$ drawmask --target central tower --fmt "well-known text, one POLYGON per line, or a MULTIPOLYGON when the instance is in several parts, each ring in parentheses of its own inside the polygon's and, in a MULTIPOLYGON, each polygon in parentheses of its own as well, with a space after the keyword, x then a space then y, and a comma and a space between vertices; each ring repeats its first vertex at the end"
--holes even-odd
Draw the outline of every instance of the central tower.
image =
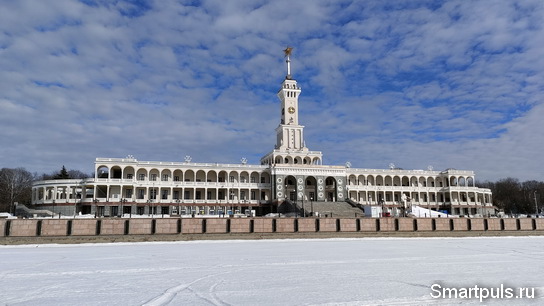
POLYGON ((299 124, 299 106, 298 99, 302 89, 297 85, 297 81, 292 78, 291 71, 291 62, 290 57, 293 49, 289 47, 284 50, 287 66, 287 74, 277 95, 281 102, 281 116, 280 123, 276 129, 276 142, 275 149, 261 159, 261 164, 281 164, 304 165, 320 165, 322 162, 322 153, 315 151, 309 151, 305 144, 303 131, 305 127, 299 124))

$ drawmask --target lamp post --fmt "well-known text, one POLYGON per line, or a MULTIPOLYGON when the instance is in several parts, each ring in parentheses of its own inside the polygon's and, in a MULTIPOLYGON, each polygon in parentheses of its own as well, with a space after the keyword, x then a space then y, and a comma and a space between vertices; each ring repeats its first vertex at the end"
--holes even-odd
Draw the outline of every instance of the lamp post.
POLYGON ((120 201, 121 203, 120 212, 118 214, 120 217, 124 215, 124 203, 125 203, 128 201, 124 198, 123 197, 120 201))
POLYGON ((311 211, 311 215, 314 216, 313 207, 313 196, 310 197, 311 211))
POLYGON ((97 204, 99 201, 99 200, 95 198, 94 197, 93 202, 95 206, 95 219, 97 216, 97 204))
POLYGON ((537 193, 535 189, 534 193, 535 207, 535 213, 537 217, 539 213, 538 209, 537 198, 537 193))

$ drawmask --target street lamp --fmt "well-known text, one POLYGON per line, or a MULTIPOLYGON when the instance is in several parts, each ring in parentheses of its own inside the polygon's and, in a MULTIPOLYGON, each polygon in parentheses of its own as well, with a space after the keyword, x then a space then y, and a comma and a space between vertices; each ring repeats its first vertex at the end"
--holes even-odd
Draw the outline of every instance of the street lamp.
POLYGON ((97 216, 97 204, 99 201, 98 199, 94 198, 93 200, 95 207, 95 219, 97 216))
POLYGON ((124 214, 124 203, 125 203, 128 201, 124 198, 123 198, 119 201, 121 202, 121 206, 120 209, 121 207, 119 214, 119 216, 123 216, 124 214))
POLYGON ((311 215, 314 216, 313 207, 313 196, 310 197, 311 211, 311 215))
POLYGON ((539 213, 538 209, 537 198, 537 193, 535 189, 534 193, 535 207, 535 213, 537 217, 539 213))

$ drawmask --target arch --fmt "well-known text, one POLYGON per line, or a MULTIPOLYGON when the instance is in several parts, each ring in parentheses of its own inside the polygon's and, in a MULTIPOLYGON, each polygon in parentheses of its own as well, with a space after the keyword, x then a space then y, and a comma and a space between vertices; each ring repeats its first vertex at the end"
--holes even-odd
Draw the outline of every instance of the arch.
POLYGON ((458 186, 465 187, 466 187, 466 179, 463 177, 459 177, 458 182, 458 186))
POLYGON ((283 157, 281 156, 277 156, 275 159, 275 164, 282 164, 283 157))
POLYGON ((183 181, 183 173, 180 169, 176 169, 175 171, 174 169, 173 176, 173 181, 183 181))
POLYGON ((364 185, 366 184, 366 180, 364 175, 359 175, 357 179, 358 179, 358 185, 364 185))
POLYGON ((423 177, 419 177, 419 185, 423 187, 426 187, 427 186, 427 182, 425 178, 423 177))
POLYGON ((211 170, 207 173, 206 178, 206 182, 218 182, 218 176, 216 171, 212 170, 211 170))
POLYGON ((351 174, 348 178, 348 184, 351 185, 357 185, 357 178, 356 176, 352 174, 352 176, 351 174))
POLYGON ((147 179, 148 173, 147 169, 143 168, 139 168, 141 169, 138 169, 136 175, 136 179, 139 181, 145 181, 147 179))
POLYGON ((122 177, 122 170, 120 166, 116 165, 114 166, 112 166, 110 170, 110 177, 108 178, 115 179, 121 179, 122 177))
POLYGON ((249 183, 249 173, 246 171, 242 171, 240 174, 240 183, 249 183))
POLYGON ((393 179, 393 186, 401 186, 402 184, 401 177, 399 176, 395 176, 393 179))
POLYGON ((126 166, 123 170, 123 179, 134 179, 136 174, 135 171, 135 169, 131 166, 126 166))
POLYGON ((455 187, 453 186, 457 186, 458 180, 457 182, 457 177, 453 176, 451 176, 449 182, 450 180, 450 186, 455 187))
POLYGON ((231 171, 229 174, 228 182, 233 183, 238 183, 239 181, 239 176, 238 172, 234 171, 231 171))
POLYGON ((401 182, 401 186, 409 186, 410 184, 409 177, 407 176, 403 176, 401 182))
POLYGON ((418 183, 418 178, 414 176, 412 176, 411 178, 410 176, 410 181, 409 186, 417 187, 419 182, 418 183))
POLYGON ((195 180, 195 172, 193 170, 189 169, 185 171, 184 176, 184 181, 187 182, 194 182, 195 180))
POLYGON ((314 157, 312 161, 312 164, 315 165, 321 165, 321 159, 318 157, 314 157))
POLYGON ((374 175, 369 175, 366 180, 367 184, 367 185, 372 186, 376 186, 376 179, 374 175))
POLYGON ((466 181, 468 187, 475 187, 474 180, 474 178, 472 177, 468 177, 467 179, 467 183, 466 181))
POLYGON ((427 180, 427 187, 435 187, 435 182, 434 178, 430 177, 428 177, 427 180))
POLYGON ((259 177, 260 177, 258 172, 254 171, 250 174, 250 183, 260 183, 259 177))
POLYGON ((317 181, 315 177, 311 176, 305 178, 304 191, 304 200, 308 201, 315 201, 318 199, 317 194, 318 196, 317 187, 317 181))
POLYGON ((96 178, 109 178, 109 168, 106 166, 104 165, 100 165, 102 166, 98 166, 96 172, 96 178))
POLYGON ((302 164, 302 158, 300 156, 296 156, 298 157, 295 157, 293 162, 295 163, 293 164, 302 164))
POLYGON ((298 196, 297 193, 297 181, 295 177, 293 176, 286 176, 284 180, 285 193, 285 197, 293 201, 296 201, 298 196))
POLYGON ((327 201, 336 202, 337 196, 337 182, 335 178, 333 177, 327 177, 325 180, 325 200, 327 201))
POLYGON ((385 175, 384 181, 384 185, 387 186, 393 186, 393 178, 391 176, 387 175, 386 177, 385 175))
POLYGON ((196 173, 195 177, 195 181, 198 182, 205 182, 206 180, 206 172, 203 170, 198 170, 196 173))
POLYGON ((376 176, 375 180, 376 184, 376 186, 383 186, 384 184, 384 179, 381 175, 377 175, 379 176, 376 176))
POLYGON ((309 157, 305 157, 304 160, 304 164, 310 164, 312 163, 312 159, 309 157))
POLYGON ((264 173, 261 173, 260 178, 260 183, 265 183, 269 184, 271 182, 270 178, 270 174, 266 172, 262 172, 264 173))
POLYGON ((222 170, 218 173, 218 182, 227 182, 228 180, 228 176, 226 171, 222 170))
POLYGON ((285 163, 288 164, 293 164, 293 158, 291 156, 287 156, 286 158, 285 156, 285 163))
POLYGON ((161 172, 161 181, 170 181, 172 178, 172 173, 170 169, 163 169, 161 172))
POLYGON ((158 169, 154 168, 149 171, 149 180, 152 181, 159 181, 160 179, 160 173, 158 169))

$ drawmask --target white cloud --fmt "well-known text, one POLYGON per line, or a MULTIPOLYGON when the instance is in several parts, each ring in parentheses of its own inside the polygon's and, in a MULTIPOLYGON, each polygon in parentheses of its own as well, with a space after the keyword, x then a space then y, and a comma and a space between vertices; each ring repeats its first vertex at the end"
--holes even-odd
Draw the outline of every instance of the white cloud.
POLYGON ((280 111, 275 95, 285 74, 285 65, 281 51, 287 45, 294 46, 293 72, 303 89, 300 101, 301 119, 310 149, 324 151, 326 162, 342 164, 349 159, 355 167, 382 168, 392 162, 403 168, 426 168, 430 163, 437 169, 452 167, 475 170, 479 178, 490 179, 513 176, 523 179, 542 179, 543 172, 533 165, 542 163, 542 91, 544 60, 541 55, 544 44, 543 16, 544 6, 540 1, 513 1, 481 2, 451 1, 429 5, 425 2, 385 3, 380 2, 204 1, 197 6, 167 1, 155 1, 142 8, 132 3, 121 1, 113 3, 97 1, 95 6, 73 1, 37 2, 33 1, 4 2, 0 15, 0 93, 0 167, 23 166, 32 171, 52 171, 64 166, 91 172, 94 157, 122 157, 128 154, 147 160, 181 160, 187 153, 200 162, 237 162, 244 155, 253 163, 273 148, 280 111))

